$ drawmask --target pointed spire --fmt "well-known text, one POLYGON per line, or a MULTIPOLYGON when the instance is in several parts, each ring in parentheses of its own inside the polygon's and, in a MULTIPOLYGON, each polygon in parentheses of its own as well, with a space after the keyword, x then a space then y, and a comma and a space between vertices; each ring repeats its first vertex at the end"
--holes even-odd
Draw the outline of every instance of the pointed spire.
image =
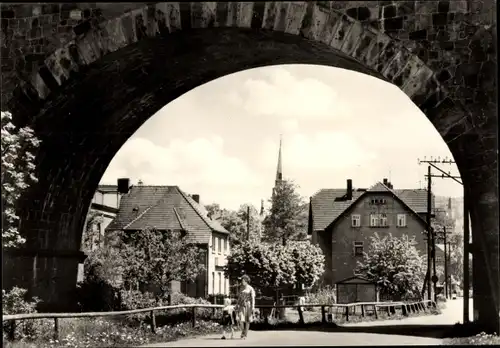
POLYGON ((277 184, 282 181, 283 177, 282 166, 282 135, 280 135, 280 141, 278 157, 278 161, 276 177, 276 184, 277 184))

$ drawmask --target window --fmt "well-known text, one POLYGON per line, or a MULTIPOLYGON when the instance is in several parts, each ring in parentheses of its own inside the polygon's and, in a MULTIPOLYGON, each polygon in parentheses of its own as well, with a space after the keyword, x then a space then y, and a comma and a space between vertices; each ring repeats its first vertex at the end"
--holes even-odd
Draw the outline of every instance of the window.
POLYGON ((406 214, 398 214, 397 217, 397 227, 406 227, 406 214))
POLYGON ((228 254, 228 247, 227 238, 228 237, 224 238, 224 253, 227 254, 228 254))
POLYGON ((216 236, 212 236, 212 253, 215 253, 216 245, 216 238, 217 240, 216 236))
POLYGON ((354 254, 356 257, 361 256, 363 256, 363 242, 354 242, 354 254))
POLYGON ((215 289, 215 272, 212 272, 212 293, 215 294, 216 294, 215 289))
POLYGON ((218 238, 218 253, 220 254, 222 251, 222 238, 218 238))
POLYGON ((387 227, 388 225, 387 214, 383 213, 379 215, 379 220, 381 228, 382 227, 387 227))
POLYGON ((219 294, 222 293, 223 293, 222 283, 223 275, 222 277, 222 272, 218 272, 219 278, 219 294))
POLYGON ((388 225, 388 221, 387 214, 383 213, 378 213, 380 214, 373 213, 375 214, 370 214, 370 227, 387 227, 388 225))
POLYGON ((229 291, 228 286, 229 281, 227 277, 224 277, 224 294, 229 295, 229 291))
POLYGON ((360 216, 359 214, 355 214, 351 216, 352 222, 352 227, 360 227, 360 216))
POLYGON ((371 199, 371 200, 370 204, 375 205, 383 205, 387 203, 386 199, 371 199))

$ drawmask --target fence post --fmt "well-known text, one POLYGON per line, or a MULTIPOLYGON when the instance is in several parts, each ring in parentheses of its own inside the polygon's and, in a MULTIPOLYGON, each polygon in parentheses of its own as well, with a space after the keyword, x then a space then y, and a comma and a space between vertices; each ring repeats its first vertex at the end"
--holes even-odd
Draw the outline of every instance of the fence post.
POLYGON ((303 325, 305 324, 302 308, 300 305, 296 308, 298 309, 299 318, 299 322, 302 326, 303 325))
POLYGON ((362 303, 361 308, 361 313, 362 317, 365 317, 365 307, 362 303))
POLYGON ((59 340, 59 325, 58 318, 54 318, 54 340, 59 340))
POLYGON ((16 340, 15 339, 16 322, 15 320, 11 320, 10 326, 9 329, 9 339, 12 341, 16 340))
POLYGON ((325 306, 322 306, 321 309, 322 319, 322 323, 326 323, 327 322, 326 317, 326 310, 325 306))
POLYGON ((156 331, 156 321, 155 312, 153 309, 150 314, 151 316, 151 328, 153 335, 156 331))
POLYGON ((379 318, 378 315, 378 310, 377 305, 374 305, 374 310, 375 318, 378 319, 379 318))
POLYGON ((196 327, 196 308, 194 305, 192 308, 192 326, 193 328, 196 327))
POLYGON ((349 321, 349 306, 346 306, 345 309, 345 313, 346 321, 349 321))

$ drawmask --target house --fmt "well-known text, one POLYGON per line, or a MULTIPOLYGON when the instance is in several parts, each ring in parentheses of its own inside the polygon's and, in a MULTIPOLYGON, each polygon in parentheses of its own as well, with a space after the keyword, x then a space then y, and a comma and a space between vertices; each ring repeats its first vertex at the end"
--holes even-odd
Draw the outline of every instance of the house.
POLYGON ((195 194, 189 195, 184 192, 177 186, 152 186, 138 185, 130 187, 129 193, 122 195, 117 216, 107 228, 106 233, 113 236, 113 231, 123 231, 127 232, 140 231, 148 227, 153 227, 160 230, 171 230, 183 232, 189 242, 197 244, 205 252, 202 258, 206 270, 193 282, 172 282, 172 291, 180 291, 192 297, 205 297, 212 294, 229 294, 229 281, 223 273, 223 268, 226 263, 229 252, 229 232, 216 221, 209 218, 205 209, 200 203, 200 196, 195 194))
POLYGON ((427 191, 420 189, 394 189, 391 183, 386 179, 367 189, 353 189, 352 180, 348 179, 346 189, 323 189, 317 192, 310 200, 308 232, 312 237, 312 242, 319 244, 325 256, 325 272, 322 280, 323 286, 331 285, 353 276, 357 263, 369 247, 370 239, 376 231, 381 237, 390 233, 394 236, 408 235, 410 238, 414 237, 421 255, 427 255, 427 244, 425 235, 427 210, 427 191))
MULTIPOLYGON (((82 250, 83 248, 83 239, 85 238, 85 234, 91 232, 92 239, 92 243, 90 243, 90 250, 83 250, 86 252, 92 251, 98 246, 102 246, 104 243, 105 231, 107 227, 115 218, 118 211, 121 195, 118 190, 118 185, 99 185, 93 197, 89 210, 88 216, 96 214, 95 215, 100 218, 98 221, 86 221, 82 236, 82 250), (91 226, 87 226, 90 222, 91 226)), ((78 265, 77 283, 83 281, 84 277, 84 264, 82 263, 78 265)))
MULTIPOLYGON (((118 212, 121 195, 118 191, 118 185, 99 185, 92 200, 90 208, 90 213, 95 212, 100 218, 99 222, 95 223, 89 228, 98 233, 93 234, 99 238, 99 245, 103 245, 105 231, 107 227, 115 218, 118 212)), ((87 230, 87 225, 84 229, 87 230)))

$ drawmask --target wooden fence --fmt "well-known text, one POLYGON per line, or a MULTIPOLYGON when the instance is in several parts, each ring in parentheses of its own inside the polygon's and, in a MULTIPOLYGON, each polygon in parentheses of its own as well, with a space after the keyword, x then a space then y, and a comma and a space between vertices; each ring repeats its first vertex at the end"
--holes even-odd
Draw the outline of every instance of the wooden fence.
MULTIPOLYGON (((204 309, 211 308, 215 311, 224 307, 223 305, 203 304, 182 304, 180 305, 162 306, 149 308, 123 311, 107 312, 64 313, 38 313, 5 315, 1 318, 3 322, 10 322, 10 326, 8 330, 9 339, 14 341, 15 337, 16 321, 31 319, 54 319, 54 339, 59 339, 59 319, 70 318, 79 318, 112 317, 144 313, 149 313, 151 321, 151 329, 154 334, 156 330, 156 314, 161 311, 165 311, 173 309, 186 309, 191 308, 192 314, 191 316, 192 326, 196 327, 196 308, 202 308, 204 309)), ((299 316, 299 323, 305 324, 303 312, 305 307, 310 308, 321 308, 322 318, 322 323, 327 323, 327 310, 335 308, 343 310, 347 322, 353 309, 355 313, 356 308, 360 308, 362 317, 366 316, 368 307, 373 308, 375 316, 378 320, 378 311, 383 308, 389 316, 396 314, 396 310, 400 309, 403 315, 407 316, 411 313, 423 312, 426 308, 437 307, 434 301, 427 300, 423 301, 409 303, 401 302, 389 302, 385 303, 377 302, 362 302, 346 304, 326 304, 284 305, 256 305, 255 308, 293 308, 297 309, 299 316)))

